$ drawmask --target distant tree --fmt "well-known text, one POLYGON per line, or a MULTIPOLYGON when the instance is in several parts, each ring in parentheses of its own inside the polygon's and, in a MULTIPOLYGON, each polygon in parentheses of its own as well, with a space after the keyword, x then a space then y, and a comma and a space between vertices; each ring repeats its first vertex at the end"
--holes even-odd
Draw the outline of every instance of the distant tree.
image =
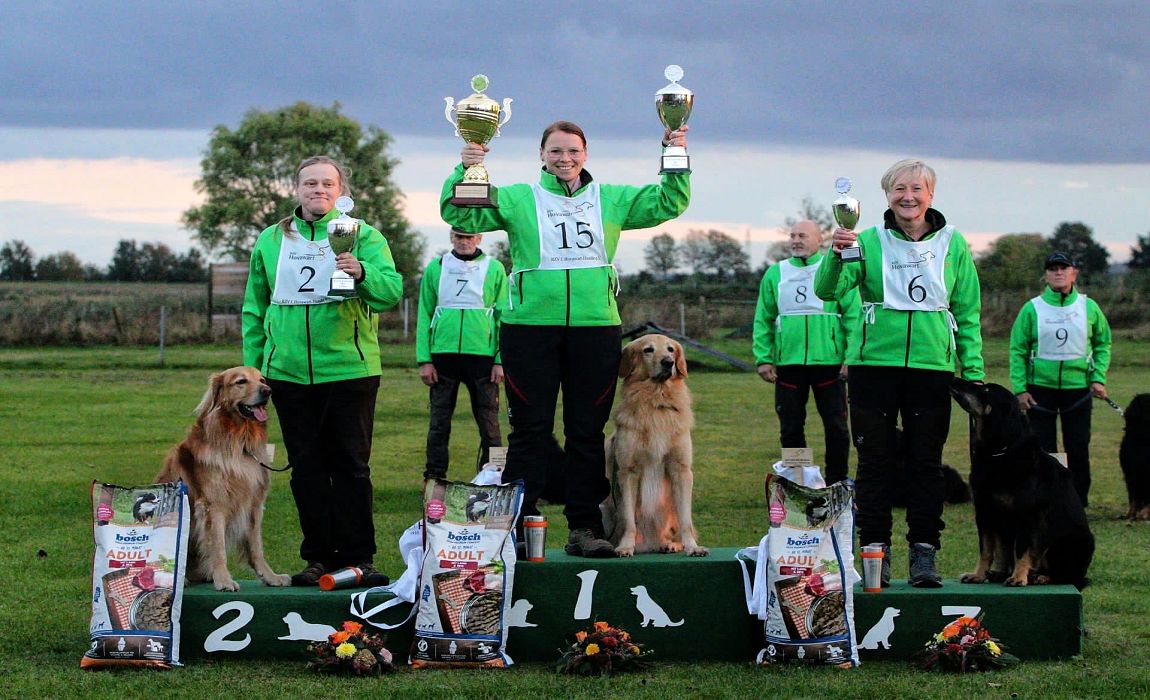
POLYGON ((84 277, 84 266, 76 255, 68 250, 60 253, 49 255, 42 258, 36 263, 36 279, 47 281, 82 281, 84 277))
POLYGON ((720 281, 726 279, 729 274, 734 277, 747 274, 750 269, 750 260, 743 247, 734 237, 717 230, 709 230, 706 235, 709 248, 708 268, 712 270, 720 281))
POLYGON ((510 252, 510 248, 507 241, 498 241, 487 251, 491 256, 498 260, 503 264, 506 271, 510 274, 512 267, 512 260, 510 252))
POLYGON ((1002 235, 991 244, 989 249, 976 258, 976 266, 982 288, 991 291, 1020 291, 1028 289, 1035 290, 1041 288, 1043 263, 1051 251, 1047 241, 1039 233, 1018 233, 1002 235))
POLYGON ((1051 250, 1066 252, 1076 261, 1081 281, 1089 282, 1092 277, 1106 273, 1108 269, 1109 252, 1093 239, 1093 230, 1082 222, 1062 222, 1056 228, 1049 241, 1051 250))
POLYGON ((140 249, 135 240, 122 239, 118 242, 106 275, 107 279, 113 281, 138 281, 142 279, 142 268, 143 262, 140 249))
POLYGON ((295 197, 296 171, 303 158, 324 153, 342 162, 349 170, 355 208, 353 215, 380 230, 389 243, 399 271, 412 277, 420 270, 424 248, 422 236, 409 225, 401 210, 403 194, 391 180, 397 161, 386 155, 392 138, 376 126, 364 127, 341 113, 337 102, 330 109, 301 102, 269 112, 251 109, 235 130, 219 124, 213 131, 201 164, 202 174, 195 187, 205 195, 204 203, 183 213, 184 224, 209 254, 220 254, 235 260, 246 260, 259 232, 291 213, 298 202, 295 197))
POLYGON ((0 280, 24 281, 34 279, 35 273, 35 256, 31 249, 21 240, 9 240, 0 249, 0 280))
POLYGON ((106 269, 100 267, 92 264, 85 264, 83 269, 85 281, 100 281, 106 279, 106 269))
POLYGON ((1150 269, 1150 233, 1145 236, 1138 236, 1136 245, 1131 247, 1131 258, 1128 264, 1129 269, 1150 269))
POLYGON ((813 199, 810 195, 805 195, 801 201, 798 216, 789 216, 784 220, 788 232, 794 224, 804 220, 811 220, 818 224, 824 233, 823 251, 830 247, 830 233, 837 225, 834 220, 830 207, 813 199))
POLYGON ((678 250, 679 260, 694 273, 696 278, 700 276, 706 272, 709 259, 709 245, 705 231, 694 229, 688 231, 678 250))
POLYGON ((168 278, 172 282, 203 282, 207 280, 208 270, 206 260, 200 251, 194 247, 184 254, 174 256, 168 278))
POLYGON ((660 279, 666 279, 669 273, 678 266, 678 254, 677 245, 674 237, 667 233, 663 233, 654 236, 644 249, 644 256, 647 268, 650 272, 660 279))
POLYGON ((788 258, 792 256, 789 240, 776 241, 769 244, 767 249, 766 256, 767 266, 788 258))

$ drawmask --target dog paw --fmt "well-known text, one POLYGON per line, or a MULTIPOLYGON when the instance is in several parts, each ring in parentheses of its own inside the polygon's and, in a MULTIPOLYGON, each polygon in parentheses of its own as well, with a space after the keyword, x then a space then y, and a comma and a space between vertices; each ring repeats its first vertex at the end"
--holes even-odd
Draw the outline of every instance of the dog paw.
POLYGON ((972 584, 976 584, 983 583, 987 577, 972 573, 961 574, 960 581, 961 583, 972 584))
POLYGON ((676 542, 670 542, 668 543, 664 543, 659 546, 658 551, 662 553, 677 553, 683 551, 683 544, 676 542))
POLYGON ((617 557, 632 557, 634 554, 634 547, 629 547, 619 546, 614 549, 617 557))
POLYGON ((700 546, 691 547, 685 548, 684 551, 688 556, 695 557, 705 557, 709 555, 709 551, 707 548, 700 546))
POLYGON ((227 591, 234 592, 239 591, 240 587, 239 584, 230 577, 223 578, 218 578, 214 579, 213 584, 216 591, 227 591))
POLYGON ((1028 585, 1028 581, 1025 577, 1019 578, 1012 576, 1004 582, 1006 586, 1013 587, 1023 587, 1028 585))
POLYGON ((285 587, 291 585, 291 576, 284 574, 271 574, 271 575, 263 579, 265 585, 273 587, 285 587))

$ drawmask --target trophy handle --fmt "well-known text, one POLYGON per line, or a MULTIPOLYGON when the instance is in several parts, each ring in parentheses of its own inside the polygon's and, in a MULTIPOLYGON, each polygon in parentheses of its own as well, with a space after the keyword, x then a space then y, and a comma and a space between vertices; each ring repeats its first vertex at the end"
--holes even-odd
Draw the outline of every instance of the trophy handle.
POLYGON ((503 115, 502 119, 498 122, 495 136, 500 136, 500 128, 510 120, 512 112, 511 110, 512 98, 505 98, 502 105, 502 109, 503 115))
POLYGON ((450 97, 445 97, 445 108, 444 115, 447 120, 455 129, 455 136, 461 136, 458 126, 452 118, 451 114, 454 106, 454 98, 450 97))

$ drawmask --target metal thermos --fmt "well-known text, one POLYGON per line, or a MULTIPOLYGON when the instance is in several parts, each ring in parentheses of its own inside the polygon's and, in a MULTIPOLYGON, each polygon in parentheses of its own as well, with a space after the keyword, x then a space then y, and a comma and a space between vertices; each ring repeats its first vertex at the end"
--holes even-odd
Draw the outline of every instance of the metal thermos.
POLYGON ((524 516, 523 521, 526 542, 527 556, 527 561, 536 562, 544 561, 545 557, 546 537, 548 524, 544 516, 524 516))
POLYGON ((363 572, 358 567, 346 567, 336 571, 322 575, 319 580, 319 588, 324 591, 329 591, 340 588, 349 588, 359 586, 363 578, 363 572))

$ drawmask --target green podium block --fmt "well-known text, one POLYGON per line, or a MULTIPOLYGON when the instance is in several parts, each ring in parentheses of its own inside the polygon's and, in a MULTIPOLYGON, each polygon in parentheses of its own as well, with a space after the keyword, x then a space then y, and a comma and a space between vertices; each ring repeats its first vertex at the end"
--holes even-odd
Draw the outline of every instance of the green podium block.
MULTIPOLYGON (((545 562, 518 562, 508 623, 507 653, 516 661, 554 661, 578 630, 599 619, 627 629, 660 660, 752 661, 763 644, 761 622, 747 613, 741 566, 735 559, 737 548, 716 548, 706 558, 649 554, 626 559, 584 559, 549 549, 545 562)), ((939 589, 914 589, 901 580, 881 593, 864 593, 855 588, 855 627, 862 660, 908 660, 930 637, 959 615, 983 613, 986 626, 1022 659, 1059 659, 1081 654, 1083 637, 1082 595, 1071 586, 1006 587, 999 584, 966 585, 950 579, 939 589)), ((240 592, 218 592, 206 585, 188 586, 184 597, 182 657, 304 658, 304 649, 309 639, 320 639, 350 618, 350 589, 326 592, 313 588, 269 588, 256 581, 242 581, 240 592)), ((412 639, 412 622, 388 633, 388 648, 404 659, 412 639)), ((404 603, 381 616, 389 624, 402 620, 411 607, 404 603)), ((389 598, 386 594, 374 594, 367 599, 369 608, 389 598)))

